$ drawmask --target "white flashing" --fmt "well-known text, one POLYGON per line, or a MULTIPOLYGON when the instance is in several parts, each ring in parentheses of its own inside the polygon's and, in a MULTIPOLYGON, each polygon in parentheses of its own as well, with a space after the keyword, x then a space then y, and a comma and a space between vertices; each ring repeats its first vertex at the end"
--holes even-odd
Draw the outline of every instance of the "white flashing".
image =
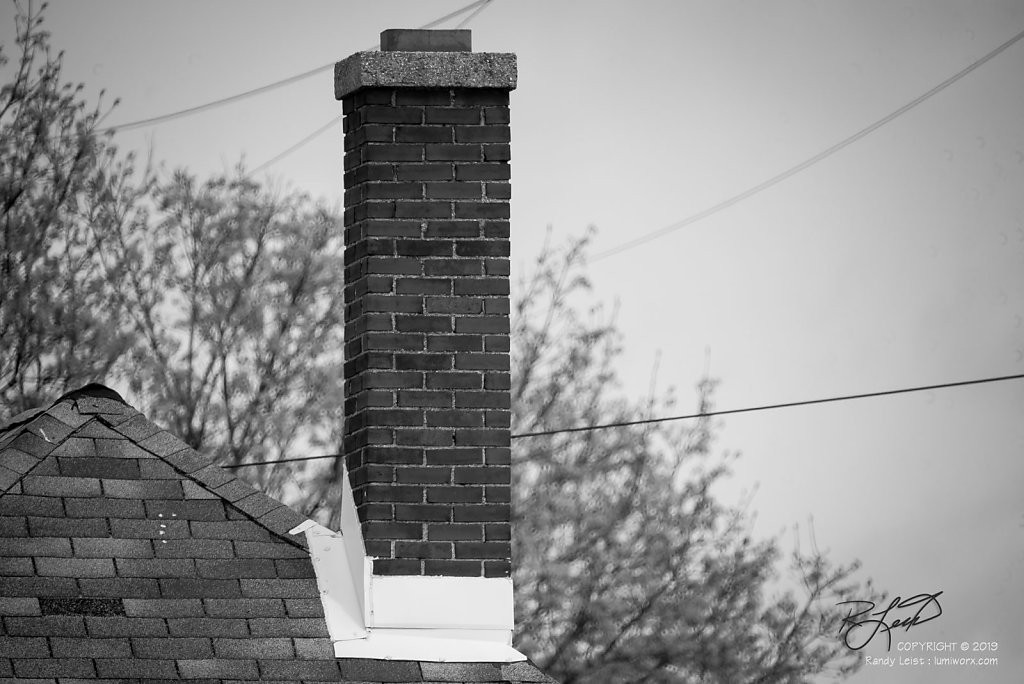
POLYGON ((518 662, 527 658, 510 646, 514 622, 512 581, 508 578, 415 576, 373 576, 371 559, 366 556, 359 522, 346 472, 341 479, 342 493, 341 532, 334 532, 312 521, 306 521, 292 530, 292 534, 305 533, 308 543, 330 637, 333 643, 336 657, 451 662, 518 662))
POLYGON ((371 609, 366 616, 366 624, 371 627, 483 630, 504 630, 510 633, 514 626, 512 580, 507 578, 422 576, 372 576, 371 609))
POLYGON ((293 535, 301 534, 310 528, 319 524, 312 520, 307 520, 288 531, 288 534, 293 535))

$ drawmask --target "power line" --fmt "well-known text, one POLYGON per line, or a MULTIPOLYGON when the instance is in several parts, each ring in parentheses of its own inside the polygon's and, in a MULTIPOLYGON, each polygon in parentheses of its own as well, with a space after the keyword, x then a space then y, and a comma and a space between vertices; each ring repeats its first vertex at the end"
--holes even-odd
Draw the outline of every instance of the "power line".
MULTIPOLYGON (((871 392, 757 406, 704 412, 684 415, 584 426, 515 434, 510 437, 513 439, 583 432, 684 420, 796 407, 820 404, 896 395, 909 393, 1024 379, 1024 374, 1015 374, 970 380, 871 392)), ((329 454, 315 456, 272 460, 222 466, 226 468, 239 468, 333 458, 339 458, 343 454, 329 454)))
POLYGON ((765 190, 814 165, 864 137, 935 95, 997 56, 1024 37, 1024 30, 1009 40, 928 91, 894 111, 825 150, 753 187, 729 198, 711 207, 663 228, 654 231, 597 254, 590 261, 596 261, 625 251, 702 220, 765 190))
MULTIPOLYGON (((262 171, 301 148, 330 129, 342 120, 343 114, 333 118, 322 126, 278 154, 248 172, 250 176, 254 175, 262 171)), ((461 21, 455 28, 459 29, 467 25, 494 1, 492 0, 482 0, 476 9, 461 21)), ((450 18, 456 14, 466 10, 468 6, 426 25, 422 28, 429 28, 450 18)))
POLYGON ((325 124, 278 154, 251 170, 248 175, 252 176, 260 172, 296 151, 308 143, 334 126, 342 120, 343 114, 333 118, 325 124))
MULTIPOLYGON (((158 124, 199 113, 211 109, 236 102, 243 99, 254 96, 300 81, 317 74, 334 68, 335 61, 283 79, 229 96, 173 112, 125 123, 96 129, 100 132, 129 130, 158 124)), ((453 18, 468 11, 487 4, 493 0, 477 0, 419 27, 421 29, 428 29, 453 18)), ((367 51, 377 49, 378 45, 364 49, 367 51)))

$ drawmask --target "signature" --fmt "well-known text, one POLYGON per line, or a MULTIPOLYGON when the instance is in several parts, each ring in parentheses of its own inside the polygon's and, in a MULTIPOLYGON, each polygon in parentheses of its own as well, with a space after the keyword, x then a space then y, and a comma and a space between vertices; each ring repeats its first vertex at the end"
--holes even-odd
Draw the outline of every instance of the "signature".
POLYGON ((937 598, 944 592, 940 591, 933 594, 918 594, 905 599, 898 596, 890 602, 885 609, 873 612, 876 606, 875 602, 855 600, 840 602, 836 605, 855 604, 841 623, 839 633, 847 647, 853 650, 859 650, 866 646, 881 630, 888 639, 887 650, 891 650, 891 630, 900 627, 907 631, 914 627, 935 619, 942 615, 942 609, 937 598), (917 609, 911 616, 895 617, 889 621, 890 613, 900 609, 917 609), (854 612, 856 607, 864 607, 858 612, 854 612))

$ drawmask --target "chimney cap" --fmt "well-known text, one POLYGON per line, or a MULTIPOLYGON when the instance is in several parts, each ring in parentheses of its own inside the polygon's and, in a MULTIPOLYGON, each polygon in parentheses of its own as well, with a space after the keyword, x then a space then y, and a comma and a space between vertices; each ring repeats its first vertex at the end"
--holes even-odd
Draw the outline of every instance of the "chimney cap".
POLYGON ((389 29, 381 32, 380 37, 380 50, 391 52, 471 52, 471 30, 467 29, 434 30, 416 29, 389 29))

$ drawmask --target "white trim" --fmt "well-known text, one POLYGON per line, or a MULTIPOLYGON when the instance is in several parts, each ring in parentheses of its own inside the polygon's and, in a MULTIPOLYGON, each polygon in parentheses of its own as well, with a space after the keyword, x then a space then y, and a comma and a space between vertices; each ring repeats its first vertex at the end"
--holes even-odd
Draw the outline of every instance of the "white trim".
POLYGON ((514 623, 512 580, 507 578, 422 576, 373 576, 371 593, 373 601, 371 611, 365 615, 367 627, 502 630, 511 632, 514 623))
POLYGON ((336 657, 446 662, 518 662, 527 658, 511 647, 514 620, 512 580, 507 578, 421 576, 373 576, 372 571, 373 558, 367 558, 347 471, 341 479, 342 493, 341 532, 334 532, 312 521, 307 521, 291 530, 292 535, 305 532, 329 631, 336 657))

